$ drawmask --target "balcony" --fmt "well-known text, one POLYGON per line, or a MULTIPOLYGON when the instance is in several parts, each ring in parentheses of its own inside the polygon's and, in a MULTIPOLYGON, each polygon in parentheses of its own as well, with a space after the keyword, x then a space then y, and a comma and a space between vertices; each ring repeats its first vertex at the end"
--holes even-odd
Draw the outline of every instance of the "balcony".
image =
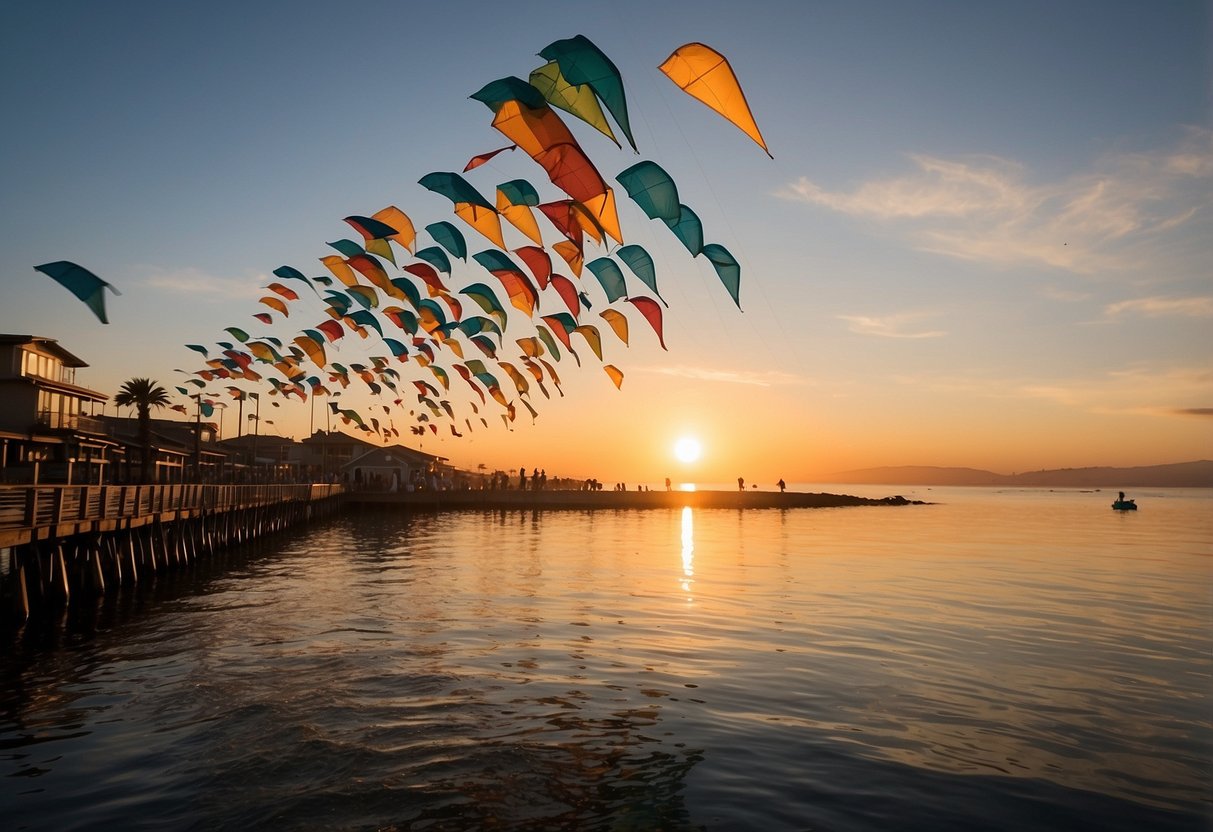
POLYGON ((41 411, 36 414, 35 425, 38 429, 62 430, 101 435, 109 434, 102 419, 80 414, 66 414, 57 412, 41 411))

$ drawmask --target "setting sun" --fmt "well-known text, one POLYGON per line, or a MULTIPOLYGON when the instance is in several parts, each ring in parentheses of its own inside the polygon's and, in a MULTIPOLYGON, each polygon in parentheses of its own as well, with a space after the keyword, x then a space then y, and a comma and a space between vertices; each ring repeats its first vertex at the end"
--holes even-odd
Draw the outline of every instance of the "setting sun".
POLYGON ((698 460, 702 452, 702 447, 700 441, 693 437, 683 437, 678 440, 674 447, 674 453, 677 459, 685 463, 690 463, 698 460))

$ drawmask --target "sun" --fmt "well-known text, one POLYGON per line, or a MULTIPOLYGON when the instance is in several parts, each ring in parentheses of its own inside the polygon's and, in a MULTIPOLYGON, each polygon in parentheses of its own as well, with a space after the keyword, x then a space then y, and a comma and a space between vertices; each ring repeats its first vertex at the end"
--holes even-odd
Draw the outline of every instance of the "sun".
POLYGON ((690 463, 694 462, 700 458, 702 451, 702 446, 698 439, 688 436, 678 439, 674 446, 674 453, 677 459, 684 463, 690 463))

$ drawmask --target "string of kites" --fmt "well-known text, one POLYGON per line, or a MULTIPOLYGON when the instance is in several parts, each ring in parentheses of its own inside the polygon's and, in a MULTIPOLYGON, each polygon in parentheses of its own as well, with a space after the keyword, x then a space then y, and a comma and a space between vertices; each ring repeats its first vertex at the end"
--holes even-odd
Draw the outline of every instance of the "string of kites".
MULTIPOLYGON (((289 265, 278 267, 254 318, 266 326, 289 317, 303 290, 315 294, 329 318, 304 329, 288 341, 272 336, 251 337, 241 326, 225 328, 232 340, 216 342, 217 355, 203 345, 185 344, 206 362, 177 392, 195 398, 208 417, 221 402, 203 398, 202 389, 217 380, 267 382, 282 398, 330 395, 330 410, 347 424, 387 438, 400 432, 390 423, 333 401, 357 376, 376 396, 394 395, 393 404, 404 409, 407 384, 416 389, 413 433, 438 432, 436 420, 449 419, 451 435, 462 436, 451 400, 452 373, 475 394, 465 401, 485 428, 490 424, 479 408, 494 400, 507 427, 515 420, 518 401, 536 418, 530 395, 534 384, 547 399, 549 382, 564 396, 555 366, 566 351, 581 365, 572 337, 576 335, 603 361, 600 329, 582 319, 593 303, 577 282, 555 271, 549 248, 578 280, 588 268, 604 292, 608 306, 597 314, 626 346, 629 339, 629 319, 615 305, 622 301, 642 316, 665 350, 662 307, 653 258, 640 245, 624 244, 613 192, 555 110, 585 121, 622 149, 603 108, 635 152, 622 78, 613 62, 583 35, 548 44, 538 55, 547 62, 524 80, 512 76, 492 81, 470 96, 493 111, 492 125, 512 144, 472 158, 462 170, 466 174, 503 152, 522 149, 566 197, 542 203, 537 189, 523 178, 501 183, 492 203, 458 172, 430 172, 418 184, 450 200, 456 217, 495 246, 470 255, 497 283, 473 282, 452 292, 452 258, 467 263, 469 249, 465 234, 451 222, 437 221, 423 226, 433 244, 423 245, 411 219, 397 207, 343 218, 363 239, 327 243, 336 253, 319 258, 329 275, 309 276, 289 265), (370 364, 332 362, 327 352, 351 332, 366 340, 374 332, 388 354, 369 357, 370 364), (520 352, 515 362, 504 358, 508 314, 497 291, 531 322, 536 334, 514 340, 520 352), (539 211, 562 238, 546 246, 534 212, 539 211), (510 250, 504 241, 502 219, 530 242, 510 250), (431 376, 407 379, 390 363, 411 361, 431 376), (630 293, 620 262, 656 297, 630 293), (535 316, 542 296, 559 304, 560 311, 535 316), (613 255, 586 259, 587 238, 613 255), (468 357, 461 336, 483 357, 468 357), (402 250, 411 262, 396 264, 402 250), (403 273, 391 277, 386 263, 403 273)), ((707 258, 739 309, 740 265, 724 246, 704 241, 703 226, 694 211, 680 201, 676 184, 659 165, 645 159, 614 177, 650 220, 661 220, 691 255, 707 258)), ((771 156, 727 58, 701 43, 690 43, 676 49, 658 68, 681 89, 730 120, 771 156)), ((118 290, 79 265, 62 260, 35 267, 71 291, 105 323, 104 289, 118 290)), ((619 388, 624 374, 612 364, 603 364, 604 371, 619 388)), ((233 385, 225 389, 237 401, 258 396, 233 385)))

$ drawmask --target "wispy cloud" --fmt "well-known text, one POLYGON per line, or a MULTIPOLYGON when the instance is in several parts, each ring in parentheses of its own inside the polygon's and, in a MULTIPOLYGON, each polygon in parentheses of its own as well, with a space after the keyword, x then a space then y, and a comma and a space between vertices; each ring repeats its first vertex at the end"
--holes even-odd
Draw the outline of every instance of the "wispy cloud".
POLYGON ((871 218, 904 227, 917 248, 963 259, 1003 264, 1037 262, 1085 274, 1124 265, 1125 252, 1120 248, 1191 222, 1208 202, 1209 179, 1213 177, 1213 130, 1192 129, 1177 148, 1153 153, 1115 154, 1102 159, 1090 170, 1053 183, 1033 184, 1022 164, 994 157, 970 157, 954 160, 911 154, 914 170, 901 175, 862 183, 850 190, 831 191, 805 177, 778 190, 777 196, 816 205, 856 217, 871 218))
POLYGON ((253 275, 242 278, 218 277, 206 273, 199 269, 193 268, 170 270, 148 267, 144 283, 150 287, 175 294, 217 299, 256 298, 263 293, 262 288, 272 279, 264 275, 253 275))
POLYGON ((947 333, 941 330, 917 329, 914 325, 925 317, 929 317, 929 313, 906 312, 884 316, 862 316, 838 315, 839 319, 848 322, 850 331, 855 334, 904 339, 922 339, 944 337, 947 333))
POLYGON ((1163 416, 1194 415, 1204 408, 1179 404, 1194 399, 1201 401, 1213 398, 1213 368, 1196 366, 1182 367, 1157 367, 1144 364, 1111 372, 1099 377, 1069 380, 1051 385, 1024 384, 1017 388, 1025 396, 1052 400, 1062 404, 1096 413, 1133 413, 1163 416))
POLYGON ((642 367, 640 372, 645 372, 700 381, 768 387, 780 385, 806 384, 806 379, 800 376, 775 370, 749 371, 744 372, 678 365, 642 367))
POLYGON ((1161 366, 1145 363, 1096 376, 1055 378, 1046 382, 1021 378, 917 373, 894 376, 889 380, 901 386, 936 395, 1003 400, 1032 399, 1051 402, 1060 406, 1090 413, 1109 414, 1133 414, 1167 417, 1213 416, 1213 408, 1203 407, 1204 402, 1213 401, 1213 366, 1161 366))
POLYGON ((1187 317, 1200 318, 1213 317, 1213 296, 1202 296, 1182 298, 1160 297, 1155 296, 1122 301, 1105 306, 1105 314, 1109 317, 1118 317, 1130 314, 1135 314, 1153 318, 1162 317, 1187 317))

